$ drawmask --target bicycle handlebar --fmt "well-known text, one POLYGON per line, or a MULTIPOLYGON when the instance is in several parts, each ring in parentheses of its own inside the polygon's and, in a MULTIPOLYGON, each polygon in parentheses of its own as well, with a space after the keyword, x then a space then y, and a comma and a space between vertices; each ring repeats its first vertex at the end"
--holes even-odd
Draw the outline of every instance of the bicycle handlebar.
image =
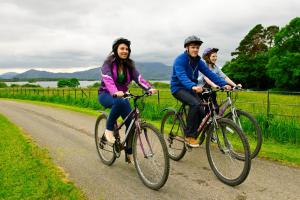
MULTIPOLYGON (((134 98, 138 99, 145 96, 149 96, 153 94, 149 91, 147 91, 141 95, 135 95, 129 92, 123 93, 125 94, 121 97, 119 97, 120 98, 128 98, 126 99, 134 98)), ((118 98, 118 97, 118 96, 114 94, 113 95, 114 98, 118 98)))
POLYGON ((222 87, 217 87, 207 88, 203 88, 203 90, 202 94, 210 94, 210 93, 219 91, 222 92, 226 92, 237 91, 242 90, 242 87, 238 86, 233 86, 235 87, 231 87, 233 88, 229 90, 222 87))

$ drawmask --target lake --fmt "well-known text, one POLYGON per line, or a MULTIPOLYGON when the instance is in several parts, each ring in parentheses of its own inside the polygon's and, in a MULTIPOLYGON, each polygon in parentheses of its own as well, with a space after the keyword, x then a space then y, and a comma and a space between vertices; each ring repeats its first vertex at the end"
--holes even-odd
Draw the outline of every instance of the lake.
MULTIPOLYGON (((41 86, 42 87, 47 87, 56 88, 57 86, 57 81, 38 81, 34 83, 30 83, 31 84, 36 84, 41 86)), ((98 81, 78 81, 80 82, 80 86, 78 87, 87 88, 85 87, 90 86, 97 82, 100 82, 98 81)), ((5 82, 9 87, 11 84, 15 84, 22 85, 30 82, 27 82, 5 82)), ((153 82, 159 82, 168 83, 171 81, 167 80, 156 80, 153 82)), ((151 79, 150 81, 152 82, 151 79)))

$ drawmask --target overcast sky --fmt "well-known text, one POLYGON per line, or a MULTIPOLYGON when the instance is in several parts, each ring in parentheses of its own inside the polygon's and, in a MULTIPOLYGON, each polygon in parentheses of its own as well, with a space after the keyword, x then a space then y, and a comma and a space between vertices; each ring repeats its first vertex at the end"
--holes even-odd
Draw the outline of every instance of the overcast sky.
POLYGON ((132 57, 135 61, 146 62, 152 62, 156 61, 171 65, 175 57, 183 51, 183 42, 186 37, 194 34, 199 36, 204 42, 200 51, 207 47, 216 47, 220 49, 218 62, 220 66, 231 59, 230 53, 235 50, 241 40, 255 25, 260 23, 264 26, 277 25, 281 27, 286 25, 293 18, 299 16, 300 10, 300 0, 292 0, 277 1, 271 0, 214 0, 210 1, 196 0, 152 0, 148 1, 138 0, 53 0, 46 1, 35 0, 0 0, 0 74, 9 71, 23 72, 29 69, 40 69, 57 72, 62 71, 68 72, 78 70, 83 70, 102 65, 103 59, 110 53, 112 41, 121 36, 132 40, 132 57))

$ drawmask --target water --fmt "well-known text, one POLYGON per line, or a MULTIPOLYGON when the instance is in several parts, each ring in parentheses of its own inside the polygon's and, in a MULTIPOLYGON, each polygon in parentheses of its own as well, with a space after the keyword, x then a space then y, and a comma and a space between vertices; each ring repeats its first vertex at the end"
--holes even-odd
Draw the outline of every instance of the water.
MULTIPOLYGON (((22 85, 29 83, 30 84, 40 85, 41 87, 45 87, 45 88, 49 87, 52 88, 56 88, 57 86, 57 81, 38 81, 33 83, 25 82, 5 82, 9 87, 11 84, 15 84, 22 85)), ((78 81, 80 82, 80 86, 78 87, 86 88, 87 86, 91 86, 95 83, 100 81, 78 81)), ((164 80, 158 81, 160 80, 156 80, 153 82, 158 82, 169 83, 169 80, 164 80)))
MULTIPOLYGON (((16 84, 21 85, 29 83, 29 84, 40 85, 41 87, 45 87, 46 89, 46 87, 55 88, 57 87, 57 81, 38 81, 33 83, 25 82, 5 82, 9 87, 12 84, 16 84)), ((95 83, 100 81, 79 81, 80 85, 79 87, 86 88, 87 86, 91 86, 95 83)))

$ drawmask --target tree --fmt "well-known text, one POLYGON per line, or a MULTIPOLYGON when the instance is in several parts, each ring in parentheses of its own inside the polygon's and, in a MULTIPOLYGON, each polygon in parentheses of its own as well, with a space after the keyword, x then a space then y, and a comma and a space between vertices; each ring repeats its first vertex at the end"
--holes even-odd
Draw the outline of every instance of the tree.
POLYGON ((235 52, 231 52, 234 57, 230 62, 227 62, 223 68, 224 72, 236 82, 241 83, 247 88, 251 88, 264 89, 269 88, 274 86, 273 82, 267 74, 267 68, 266 66, 269 60, 268 53, 269 48, 274 45, 274 36, 278 31, 279 28, 276 26, 270 26, 266 28, 259 24, 252 28, 249 32, 240 43, 238 47, 235 52))
POLYGON ((60 79, 57 83, 57 85, 59 88, 64 87, 73 87, 71 88, 78 87, 80 85, 79 80, 75 78, 71 78, 73 79, 60 79))
POLYGON ((73 78, 69 80, 69 87, 78 87, 80 84, 79 80, 75 78, 73 78))
POLYGON ((0 82, 0 88, 6 88, 7 86, 7 84, 3 82, 0 82))
POLYGON ((231 53, 232 56, 237 56, 244 55, 253 57, 254 56, 258 53, 260 52, 264 52, 268 49, 265 43, 265 31, 264 27, 260 24, 259 24, 252 28, 242 41, 240 42, 239 46, 236 50, 236 51, 231 53))
POLYGON ((60 79, 62 80, 58 80, 57 85, 57 87, 61 88, 64 87, 68 87, 69 81, 66 79, 60 79))
POLYGON ((270 48, 274 46, 274 37, 279 30, 279 27, 277 26, 272 25, 274 26, 270 26, 265 29, 265 44, 269 46, 267 47, 270 48))
POLYGON ((299 90, 300 86, 300 25, 300 18, 297 17, 291 20, 289 24, 280 30, 275 36, 274 47, 270 49, 269 54, 269 61, 267 65, 268 72, 268 76, 275 81, 275 87, 280 88, 291 90, 299 90))

